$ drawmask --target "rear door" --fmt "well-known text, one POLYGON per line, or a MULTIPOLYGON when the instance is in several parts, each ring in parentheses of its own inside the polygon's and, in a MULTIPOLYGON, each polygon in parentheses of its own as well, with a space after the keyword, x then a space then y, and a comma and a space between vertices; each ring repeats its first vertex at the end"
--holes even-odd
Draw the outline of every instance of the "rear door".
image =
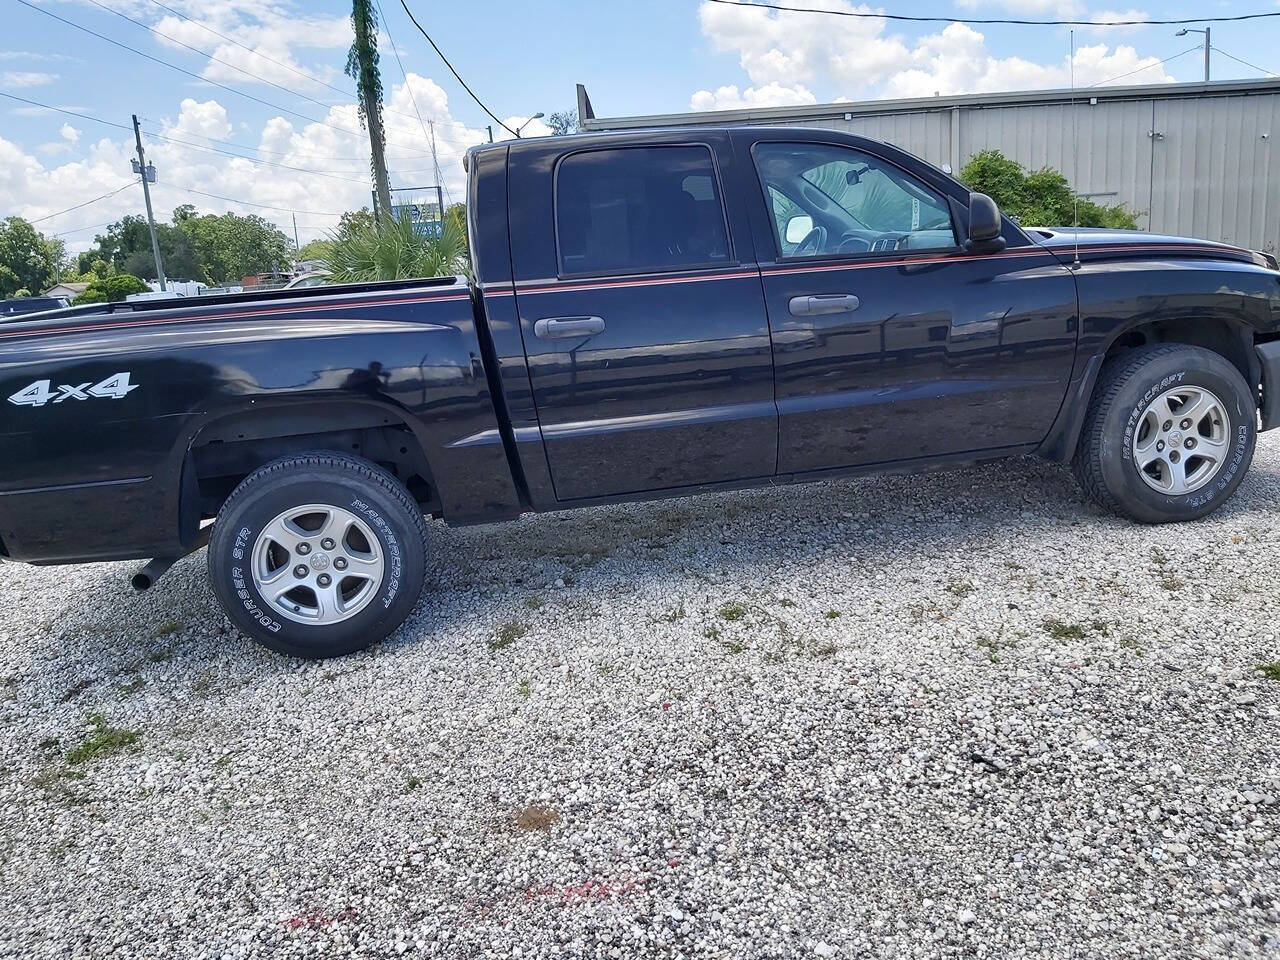
POLYGON ((577 500, 771 476, 776 466, 777 434, 771 343, 759 273, 751 258, 750 232, 742 197, 727 198, 723 185, 730 158, 725 134, 690 139, 652 138, 617 146, 590 140, 567 152, 555 139, 513 147, 511 153, 511 228, 516 301, 537 413, 557 500, 577 500))
POLYGON ((778 472, 793 473, 1015 448, 1039 443, 1045 437, 1063 401, 1071 372, 1078 327, 1074 278, 1057 259, 1010 227, 1004 252, 972 255, 961 248, 968 192, 930 168, 892 148, 855 138, 803 141, 791 133, 743 131, 738 142, 740 153, 751 154, 758 178, 751 198, 758 253, 774 337, 780 433, 778 472))

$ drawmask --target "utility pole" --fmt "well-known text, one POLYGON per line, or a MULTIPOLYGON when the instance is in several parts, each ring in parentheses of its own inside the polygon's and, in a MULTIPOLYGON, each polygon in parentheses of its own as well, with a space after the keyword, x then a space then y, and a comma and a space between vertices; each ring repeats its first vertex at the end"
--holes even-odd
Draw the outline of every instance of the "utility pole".
POLYGON ((489 144, 494 142, 492 125, 488 125, 487 127, 489 144))
POLYGON ((300 262, 300 245, 296 217, 296 212, 292 212, 293 229, 295 236, 295 269, 297 268, 300 262))
POLYGON ((346 72, 356 80, 360 103, 363 108, 363 117, 369 133, 376 205, 382 216, 390 216, 390 190, 385 158, 386 140, 382 114, 381 85, 377 64, 377 24, 374 15, 374 5, 368 0, 353 0, 352 24, 355 36, 346 72))
POLYGON ((154 165, 148 167, 145 159, 138 118, 134 114, 132 118, 137 154, 135 170, 141 177, 154 259, 161 291, 167 291, 166 279, 157 235, 149 189, 149 180, 153 181, 155 176, 154 165))

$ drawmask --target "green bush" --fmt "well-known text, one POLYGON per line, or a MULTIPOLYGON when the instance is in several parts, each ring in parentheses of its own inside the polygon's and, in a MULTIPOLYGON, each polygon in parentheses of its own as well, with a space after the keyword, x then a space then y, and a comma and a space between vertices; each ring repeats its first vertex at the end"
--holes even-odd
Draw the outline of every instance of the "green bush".
POLYGON ((120 302, 125 300, 127 296, 151 291, 146 283, 137 277, 129 274, 117 274, 93 280, 89 285, 73 302, 77 305, 107 302, 120 302))
POLYGON ((991 149, 976 154, 961 170, 959 179, 973 190, 989 195, 1005 214, 1014 217, 1024 226, 1069 226, 1075 224, 1078 209, 1078 226, 1137 229, 1136 216, 1121 204, 1103 205, 1087 199, 1079 199, 1077 208, 1070 185, 1063 174, 1050 168, 1029 172, 997 150, 991 149))
POLYGON ((467 268, 467 255, 464 236, 455 219, 445 217, 440 237, 428 237, 419 232, 408 218, 383 217, 376 224, 371 218, 333 236, 329 263, 334 283, 348 283, 447 276, 465 272, 467 268))

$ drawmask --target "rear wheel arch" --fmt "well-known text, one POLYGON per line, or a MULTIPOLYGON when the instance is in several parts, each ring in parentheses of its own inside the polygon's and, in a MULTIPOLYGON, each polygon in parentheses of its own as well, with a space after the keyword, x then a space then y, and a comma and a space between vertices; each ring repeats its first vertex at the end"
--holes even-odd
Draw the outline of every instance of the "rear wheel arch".
POLYGON ((402 483, 427 514, 439 512, 438 491, 422 440, 409 418, 396 408, 380 403, 345 399, 338 401, 259 403, 207 417, 190 435, 182 452, 180 521, 184 541, 196 537, 192 525, 215 516, 235 488, 250 474, 281 457, 319 451, 359 457, 379 465, 402 483))

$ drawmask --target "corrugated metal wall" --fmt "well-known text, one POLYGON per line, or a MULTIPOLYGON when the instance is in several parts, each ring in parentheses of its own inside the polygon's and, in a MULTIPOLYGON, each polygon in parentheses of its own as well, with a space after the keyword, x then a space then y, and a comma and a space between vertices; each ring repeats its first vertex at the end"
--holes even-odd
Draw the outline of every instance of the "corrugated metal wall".
POLYGON ((1031 170, 1049 166, 1064 172, 1083 194, 1105 203, 1121 202, 1137 213, 1140 227, 1158 232, 1222 240, 1274 253, 1280 245, 1280 172, 1275 155, 1280 129, 1280 94, 1257 94, 1103 100, 1091 105, 1086 93, 1073 106, 1062 102, 991 106, 965 106, 882 114, 854 114, 851 119, 807 120, 770 119, 773 125, 802 124, 837 129, 893 143, 936 164, 951 164, 955 171, 980 150, 994 147, 1031 170))

